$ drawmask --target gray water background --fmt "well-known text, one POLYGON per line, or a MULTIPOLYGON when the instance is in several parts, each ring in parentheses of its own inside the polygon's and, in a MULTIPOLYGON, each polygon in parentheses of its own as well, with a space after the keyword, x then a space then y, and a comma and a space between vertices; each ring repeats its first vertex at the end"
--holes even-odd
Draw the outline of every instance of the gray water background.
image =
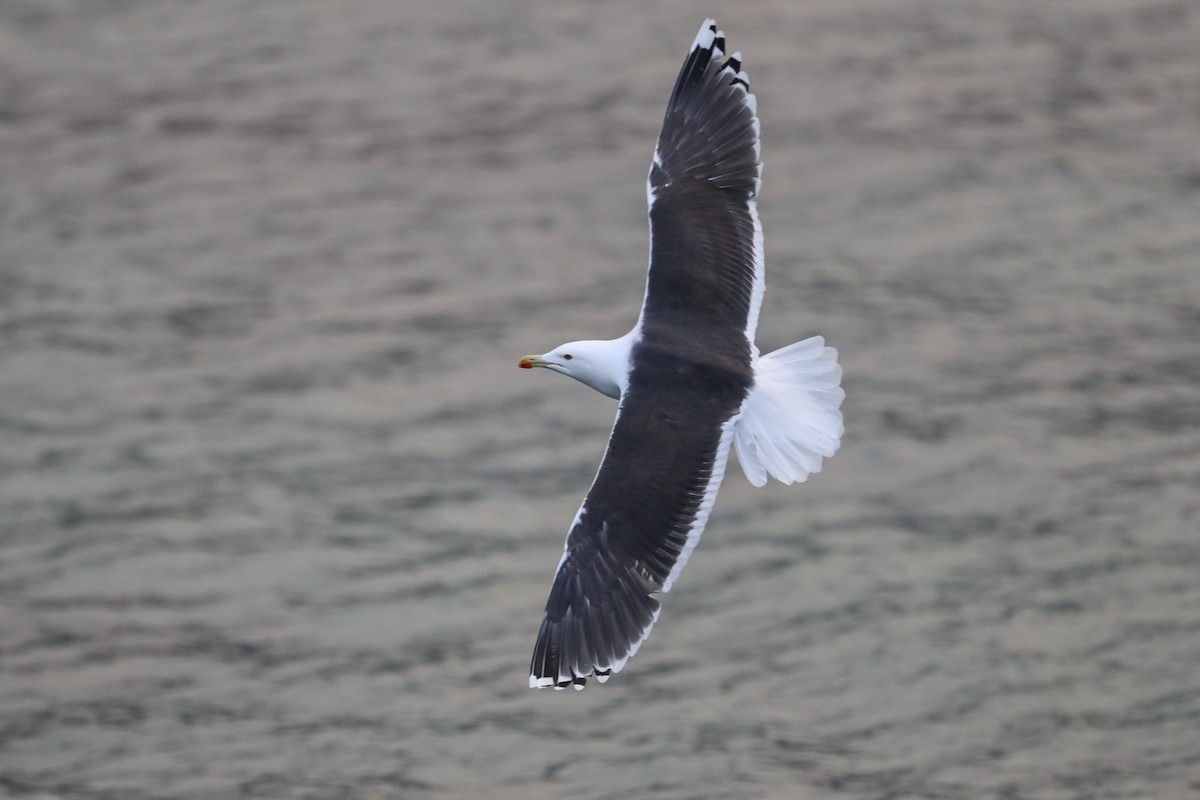
POLYGON ((685 2, 320 2, 316 0, 8 0, 0 4, 0 796, 18 798, 1198 798, 1200 790, 1200 5, 1163 0, 763 2, 728 8, 685 2), (805 486, 754 489, 732 468, 706 533, 646 646, 611 683, 565 694, 526 689, 527 661, 563 536, 602 454, 613 403, 557 375, 517 371, 515 358, 571 339, 621 335, 638 312, 646 254, 643 182, 666 95, 698 22, 714 12, 745 59, 763 118, 768 289, 758 337, 765 350, 820 332, 841 351, 847 392, 844 449, 805 486))

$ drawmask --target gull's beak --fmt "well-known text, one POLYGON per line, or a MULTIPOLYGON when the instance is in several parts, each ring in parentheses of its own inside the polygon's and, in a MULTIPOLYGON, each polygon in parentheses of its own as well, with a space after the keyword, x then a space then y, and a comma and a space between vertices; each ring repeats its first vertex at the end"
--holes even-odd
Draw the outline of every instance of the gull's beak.
POLYGON ((532 355, 524 355, 518 362, 518 367, 524 369, 531 369, 535 367, 548 367, 549 363, 540 356, 532 355))

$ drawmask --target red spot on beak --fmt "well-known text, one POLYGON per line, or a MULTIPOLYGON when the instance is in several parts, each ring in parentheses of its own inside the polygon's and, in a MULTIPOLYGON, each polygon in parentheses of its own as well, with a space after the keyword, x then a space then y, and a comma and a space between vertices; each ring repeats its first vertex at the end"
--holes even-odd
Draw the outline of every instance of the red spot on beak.
POLYGON ((528 360, 523 360, 518 364, 519 368, 526 369, 532 369, 532 365, 528 360))

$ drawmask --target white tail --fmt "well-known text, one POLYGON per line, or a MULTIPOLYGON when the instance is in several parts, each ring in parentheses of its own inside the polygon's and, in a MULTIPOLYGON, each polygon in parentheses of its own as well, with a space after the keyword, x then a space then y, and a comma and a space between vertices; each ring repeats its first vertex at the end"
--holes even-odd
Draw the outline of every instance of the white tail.
POLYGON ((840 386, 842 370, 837 361, 837 349, 826 347, 823 337, 815 336, 760 357, 755 364, 755 382, 734 430, 734 448, 748 480, 755 486, 765 485, 768 475, 786 484, 805 481, 809 475, 820 471, 822 458, 831 457, 839 447, 844 428, 840 406, 846 393, 840 386))

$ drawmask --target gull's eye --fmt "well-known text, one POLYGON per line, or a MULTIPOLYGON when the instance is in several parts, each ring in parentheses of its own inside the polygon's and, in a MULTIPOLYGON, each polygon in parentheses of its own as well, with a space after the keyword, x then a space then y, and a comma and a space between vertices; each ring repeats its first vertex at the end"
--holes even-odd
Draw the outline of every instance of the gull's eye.
POLYGON ((569 354, 564 354, 563 358, 567 361, 572 360, 573 356, 569 354))

